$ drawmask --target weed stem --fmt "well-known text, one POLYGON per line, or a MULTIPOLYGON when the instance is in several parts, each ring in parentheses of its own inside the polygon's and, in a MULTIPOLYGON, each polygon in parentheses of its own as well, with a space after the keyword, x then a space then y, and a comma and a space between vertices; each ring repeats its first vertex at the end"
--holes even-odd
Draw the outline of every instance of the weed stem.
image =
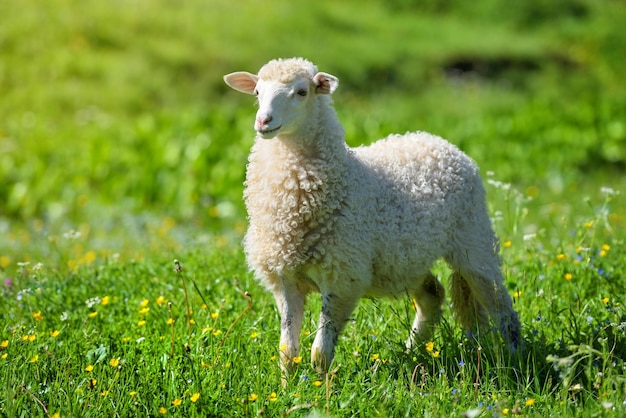
POLYGON ((191 334, 191 313, 189 305, 188 295, 184 278, 184 275, 182 274, 183 268, 179 261, 180 260, 175 259, 174 262, 175 267, 175 271, 179 276, 181 280, 183 289, 186 307, 187 317, 187 323, 188 333, 191 334))

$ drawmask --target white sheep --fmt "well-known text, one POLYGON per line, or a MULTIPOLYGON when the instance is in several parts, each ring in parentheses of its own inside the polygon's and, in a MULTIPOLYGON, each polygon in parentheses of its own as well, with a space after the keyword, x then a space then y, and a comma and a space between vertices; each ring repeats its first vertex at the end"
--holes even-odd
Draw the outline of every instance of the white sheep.
POLYGON ((520 342, 520 325, 501 275, 497 241, 490 223, 481 178, 474 162, 456 147, 441 138, 422 132, 392 135, 369 146, 351 149, 347 145, 330 96, 338 86, 338 78, 322 72, 306 59, 273 60, 261 68, 258 75, 238 71, 224 76, 225 83, 236 90, 257 96, 259 105, 254 126, 257 136, 249 157, 244 196, 249 218, 249 228, 244 239, 244 248, 249 266, 263 285, 273 292, 281 317, 280 351, 282 368, 287 374, 293 367, 293 359, 298 356, 305 297, 311 292, 321 292, 322 307, 311 355, 312 366, 320 373, 327 371, 332 361, 338 337, 361 297, 409 295, 415 302, 417 311, 407 343, 409 347, 428 338, 437 322, 444 297, 444 287, 429 271, 436 259, 444 258, 453 271, 451 282, 452 304, 462 325, 469 330, 486 325, 491 316, 509 347, 514 351, 520 342))

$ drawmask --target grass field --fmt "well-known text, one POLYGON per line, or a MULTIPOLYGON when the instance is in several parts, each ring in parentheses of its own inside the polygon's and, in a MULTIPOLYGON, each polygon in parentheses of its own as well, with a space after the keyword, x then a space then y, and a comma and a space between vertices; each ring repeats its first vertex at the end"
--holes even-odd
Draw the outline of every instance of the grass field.
MULTIPOLYGON (((626 416, 626 270, 624 266, 626 210, 626 85, 623 73, 626 55, 625 6, 620 0, 535 0, 521 3, 427 0, 316 2, 189 1, 97 1, 54 0, 0 3, 0 416, 473 416, 626 416), (278 364, 279 319, 272 298, 249 274, 239 244, 246 226, 241 196, 246 157, 253 139, 251 99, 227 90, 220 76, 236 70, 255 71, 272 57, 305 56, 341 79, 334 99, 350 145, 366 144, 389 133, 423 129, 448 138, 475 159, 483 172, 494 226, 501 240, 506 282, 522 320, 526 351, 509 357, 494 335, 464 335, 447 305, 434 340, 408 354, 402 348, 413 318, 411 300, 362 300, 340 341, 331 374, 318 377, 307 363, 320 305, 316 298, 308 299, 299 369, 283 389, 278 364)), ((447 268, 438 264, 433 270, 446 282, 447 268)))

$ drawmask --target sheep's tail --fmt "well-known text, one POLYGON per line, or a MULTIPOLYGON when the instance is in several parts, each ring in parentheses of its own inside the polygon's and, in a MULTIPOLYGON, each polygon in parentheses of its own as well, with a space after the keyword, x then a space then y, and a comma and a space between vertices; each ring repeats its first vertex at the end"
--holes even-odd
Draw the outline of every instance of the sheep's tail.
POLYGON ((472 332, 479 332, 488 330, 489 320, 493 321, 510 350, 513 352, 522 347, 521 332, 521 326, 517 314, 513 308, 512 301, 500 278, 491 281, 483 276, 470 276, 471 284, 458 271, 452 274, 451 287, 451 298, 458 319, 465 331, 472 332))

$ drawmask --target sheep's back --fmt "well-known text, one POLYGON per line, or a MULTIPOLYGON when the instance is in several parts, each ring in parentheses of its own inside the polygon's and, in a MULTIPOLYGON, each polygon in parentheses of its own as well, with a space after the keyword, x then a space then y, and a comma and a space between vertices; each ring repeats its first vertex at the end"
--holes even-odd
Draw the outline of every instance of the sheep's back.
POLYGON ((484 212, 484 192, 478 170, 474 162, 455 146, 441 138, 427 133, 419 132, 402 135, 393 135, 367 146, 354 149, 355 155, 370 169, 378 183, 376 222, 378 226, 375 242, 381 243, 377 246, 376 276, 414 275, 416 266, 422 265, 427 269, 433 261, 448 253, 451 234, 459 224, 467 219, 475 218, 475 211, 484 212), (407 272, 397 271, 404 268, 407 272))
POLYGON ((369 146, 359 147, 354 150, 357 157, 374 172, 378 180, 387 189, 418 201, 429 202, 444 202, 449 203, 455 199, 462 199, 473 194, 473 190, 468 190, 481 183, 476 164, 456 146, 441 138, 424 132, 418 132, 402 135, 392 135, 376 142, 369 146))

